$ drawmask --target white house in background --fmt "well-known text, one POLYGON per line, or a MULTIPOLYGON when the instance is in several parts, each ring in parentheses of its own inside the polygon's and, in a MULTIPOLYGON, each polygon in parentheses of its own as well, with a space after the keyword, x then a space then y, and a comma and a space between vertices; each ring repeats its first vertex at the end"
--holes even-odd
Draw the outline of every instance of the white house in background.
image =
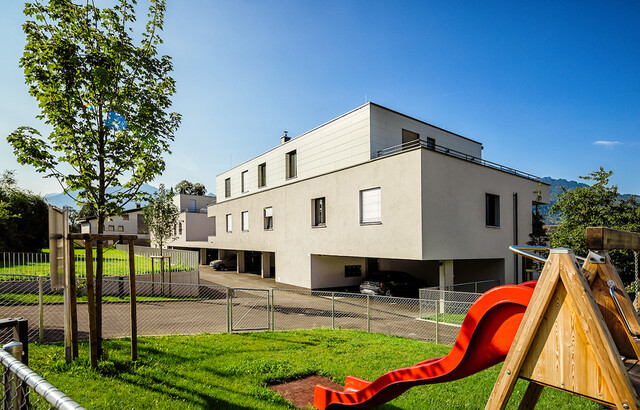
POLYGON ((196 250, 200 252, 200 259, 201 263, 205 263, 207 259, 206 254, 208 248, 213 248, 212 244, 208 242, 209 237, 215 235, 215 219, 207 218, 207 206, 216 203, 216 196, 205 196, 182 194, 176 194, 173 199, 174 203, 180 211, 178 222, 174 227, 174 231, 175 239, 167 242, 167 247, 179 249, 196 250))
MULTIPOLYGON (((537 177, 483 159, 481 143, 372 103, 367 103, 293 139, 283 136, 280 145, 217 176, 217 203, 208 206, 208 216, 215 226, 208 242, 222 254, 230 250, 238 254, 238 271, 258 271, 265 277, 274 275, 277 282, 314 289, 357 285, 367 272, 377 270, 406 271, 426 281, 429 285, 448 284, 498 278, 505 284, 522 281, 523 262, 508 250, 508 245, 526 242, 531 231, 531 208, 536 199, 535 192, 540 183, 537 177)), ((549 202, 549 186, 541 183, 542 203, 549 202)))
MULTIPOLYGON (((104 234, 136 234, 138 237, 134 244, 141 246, 149 246, 149 236, 147 226, 143 221, 142 208, 137 203, 135 208, 123 211, 121 215, 108 216, 105 221, 104 234)), ((98 232, 97 227, 97 217, 82 217, 77 219, 81 226, 81 233, 87 233, 94 234, 98 232)))

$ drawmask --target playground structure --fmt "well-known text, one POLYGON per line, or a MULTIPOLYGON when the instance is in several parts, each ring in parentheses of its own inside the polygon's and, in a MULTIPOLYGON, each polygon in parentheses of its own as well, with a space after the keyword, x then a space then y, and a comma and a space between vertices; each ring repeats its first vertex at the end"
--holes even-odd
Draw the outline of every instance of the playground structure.
POLYGON ((591 250, 581 266, 571 249, 551 249, 548 259, 526 252, 520 247, 514 247, 519 254, 546 262, 539 281, 498 287, 487 292, 473 304, 463 322, 454 347, 447 356, 427 360, 410 367, 390 371, 372 382, 347 376, 344 391, 336 391, 319 385, 315 387, 314 406, 320 409, 348 406, 364 408, 382 404, 400 395, 413 386, 450 381, 465 377, 505 360, 485 409, 505 409, 518 377, 530 382, 518 408, 525 409, 534 408, 544 387, 550 387, 622 409, 640 409, 638 391, 640 387, 640 322, 621 280, 608 255, 608 250, 619 249, 640 250, 640 235, 606 228, 587 228, 587 247, 591 250))

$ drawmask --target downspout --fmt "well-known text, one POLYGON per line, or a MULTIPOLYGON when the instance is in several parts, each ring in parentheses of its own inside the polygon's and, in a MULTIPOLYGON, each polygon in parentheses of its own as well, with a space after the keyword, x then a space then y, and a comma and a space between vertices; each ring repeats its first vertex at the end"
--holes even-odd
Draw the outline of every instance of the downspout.
MULTIPOLYGON (((517 192, 513 192, 513 243, 517 245, 518 243, 518 196, 517 192)), ((518 284, 518 255, 514 254, 513 256, 514 270, 514 284, 518 284)))

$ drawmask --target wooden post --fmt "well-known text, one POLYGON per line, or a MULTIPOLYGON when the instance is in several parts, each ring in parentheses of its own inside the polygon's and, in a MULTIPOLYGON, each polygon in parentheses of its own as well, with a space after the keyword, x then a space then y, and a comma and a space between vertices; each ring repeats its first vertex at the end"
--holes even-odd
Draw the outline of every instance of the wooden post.
POLYGON ((72 338, 72 321, 73 313, 72 311, 71 272, 70 268, 71 262, 69 258, 70 253, 69 248, 69 241, 67 239, 69 233, 68 216, 68 209, 64 209, 63 214, 62 235, 63 243, 62 256, 63 254, 64 276, 64 343, 65 359, 66 363, 70 363, 73 359, 72 338))
POLYGON ((70 309, 71 319, 70 323, 71 327, 71 355, 73 359, 77 359, 79 354, 78 341, 77 305, 77 286, 75 268, 75 257, 74 242, 73 238, 68 240, 69 254, 69 275, 70 309))
POLYGON ((102 305, 103 275, 104 268, 103 257, 103 241, 101 237, 97 241, 97 261, 96 268, 97 266, 95 289, 95 299, 96 307, 95 311, 96 315, 96 338, 98 350, 98 355, 102 355, 102 305))
POLYGON ((135 265, 134 244, 134 240, 129 240, 128 243, 129 265, 129 280, 130 302, 131 326, 131 354, 133 362, 137 360, 137 319, 136 306, 135 265))
POLYGON ((92 246, 91 247, 92 241, 88 239, 85 244, 86 273, 88 306, 89 328, 90 354, 90 362, 93 369, 97 368, 99 351, 98 349, 96 307, 94 299, 95 295, 94 288, 93 265, 92 246))

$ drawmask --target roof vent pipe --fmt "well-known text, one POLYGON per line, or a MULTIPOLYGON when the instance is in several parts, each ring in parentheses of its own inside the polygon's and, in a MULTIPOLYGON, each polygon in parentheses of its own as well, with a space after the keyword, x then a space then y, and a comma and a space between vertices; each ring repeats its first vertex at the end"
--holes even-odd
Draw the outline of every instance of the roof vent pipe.
POLYGON ((288 131, 284 131, 284 135, 281 138, 281 144, 283 144, 287 142, 291 139, 287 134, 288 134, 288 131))

